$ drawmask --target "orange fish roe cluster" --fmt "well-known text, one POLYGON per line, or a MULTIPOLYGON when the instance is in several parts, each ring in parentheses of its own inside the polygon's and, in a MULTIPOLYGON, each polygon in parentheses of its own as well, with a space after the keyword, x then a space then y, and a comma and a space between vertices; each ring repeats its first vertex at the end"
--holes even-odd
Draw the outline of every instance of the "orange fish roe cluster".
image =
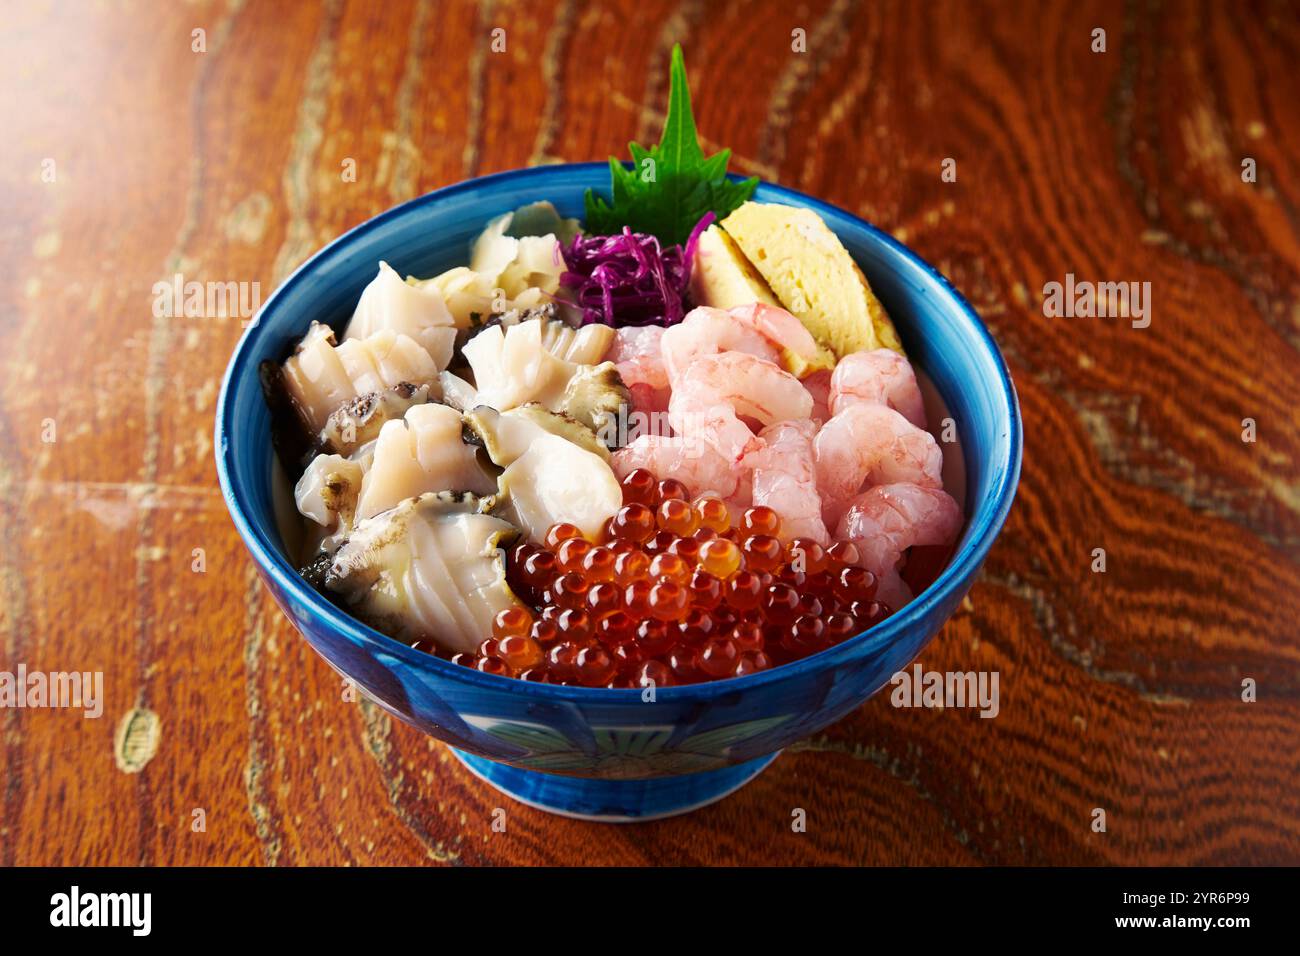
POLYGON ((708 496, 692 499, 685 485, 638 468, 622 480, 624 506, 607 522, 599 540, 589 540, 572 524, 551 526, 541 545, 519 543, 509 555, 509 581, 516 594, 531 606, 502 610, 476 654, 456 654, 451 660, 488 672, 535 681, 596 687, 661 687, 748 675, 813 654, 855 635, 886 617, 890 610, 875 600, 876 578, 859 565, 858 549, 849 541, 825 547, 804 538, 782 543, 780 517, 769 507, 748 508, 735 523, 725 502, 708 496))

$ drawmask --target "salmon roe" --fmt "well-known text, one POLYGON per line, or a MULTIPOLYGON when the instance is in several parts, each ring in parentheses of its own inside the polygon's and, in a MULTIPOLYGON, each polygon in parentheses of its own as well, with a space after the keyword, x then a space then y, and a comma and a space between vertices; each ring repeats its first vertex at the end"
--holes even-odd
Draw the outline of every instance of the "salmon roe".
POLYGON ((891 610, 875 600, 876 578, 859 564, 859 549, 848 541, 824 547, 809 539, 781 540, 781 517, 772 509, 758 505, 734 516, 726 503, 713 496, 693 497, 680 481, 637 469, 622 479, 623 505, 593 541, 572 524, 557 524, 546 531, 542 544, 520 543, 508 555, 508 579, 513 590, 528 606, 501 610, 476 654, 454 654, 452 661, 483 671, 537 682, 615 688, 664 687, 754 674, 824 650, 883 620, 891 610))

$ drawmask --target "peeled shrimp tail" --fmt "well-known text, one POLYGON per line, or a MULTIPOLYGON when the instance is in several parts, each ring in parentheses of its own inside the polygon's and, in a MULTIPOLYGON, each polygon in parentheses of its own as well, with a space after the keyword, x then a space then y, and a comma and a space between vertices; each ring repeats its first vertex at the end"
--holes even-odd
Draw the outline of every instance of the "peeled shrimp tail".
POLYGON ((913 370, 907 359, 892 349, 883 348, 847 354, 837 365, 830 380, 829 408, 832 416, 855 404, 879 404, 886 405, 897 411, 918 428, 926 428, 926 418, 923 398, 913 370))
POLYGON ((812 409, 812 397, 796 378, 769 361, 747 353, 734 351, 696 358, 675 383, 669 405, 669 422, 679 435, 702 439, 730 462, 737 463, 746 454, 763 447, 742 417, 767 425, 780 421, 808 419, 812 409))
POLYGON ((843 409, 821 428, 814 442, 814 453, 819 487, 830 514, 829 520, 835 520, 851 499, 865 484, 907 483, 937 489, 942 487, 943 454, 933 436, 912 424, 896 411, 881 404, 856 404, 843 409))
POLYGON ((696 495, 710 493, 726 500, 735 495, 743 477, 747 480, 747 473, 735 467, 704 442, 676 436, 672 437, 648 434, 638 437, 626 446, 615 451, 611 457, 611 466, 619 480, 638 468, 644 468, 661 477, 672 477, 682 482, 696 495))
POLYGON ((670 382, 663 362, 661 342, 666 330, 659 326, 628 326, 617 329, 604 360, 614 362, 622 380, 630 388, 636 385, 645 385, 655 389, 666 389, 670 382))
POLYGON ((781 355, 793 372, 798 366, 805 369, 825 367, 829 370, 830 353, 818 344, 809 330, 798 318, 783 308, 759 302, 733 307, 728 312, 736 321, 762 335, 781 355))
POLYGON ((896 569, 891 568, 877 576, 877 583, 875 595, 876 601, 887 606, 891 611, 900 609, 910 603, 915 595, 896 569))
POLYGON ((813 421, 806 420, 778 422, 764 429, 759 436, 764 445, 762 449, 746 457, 743 464, 752 467, 752 504, 770 507, 781 516, 781 537, 787 541, 796 537, 809 538, 825 546, 830 537, 822 517, 822 501, 818 491, 812 453, 813 440, 817 427, 813 421))
POLYGON ((778 351, 767 338, 724 310, 708 307, 698 307, 686 315, 683 321, 665 330, 660 341, 663 366, 669 379, 674 385, 696 359, 726 352, 742 352, 776 363, 778 351))
POLYGON ((832 417, 829 406, 830 385, 832 374, 829 370, 822 370, 811 373, 800 380, 813 399, 813 409, 810 415, 812 421, 819 426, 827 421, 832 417))
POLYGON ((942 489, 905 483, 878 485, 856 497, 845 512, 837 527, 837 537, 854 541, 862 556, 861 563, 883 580, 889 573, 896 573, 896 567, 904 551, 915 546, 952 544, 961 528, 963 520, 960 506, 942 489))

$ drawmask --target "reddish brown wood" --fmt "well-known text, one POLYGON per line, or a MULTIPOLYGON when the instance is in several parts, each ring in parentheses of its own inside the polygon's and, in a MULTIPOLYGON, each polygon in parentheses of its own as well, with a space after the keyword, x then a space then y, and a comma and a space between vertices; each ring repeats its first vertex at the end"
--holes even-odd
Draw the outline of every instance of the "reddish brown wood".
POLYGON ((738 863, 1300 863, 1300 645, 1300 505, 1297 350, 1300 346, 1299 19, 1288 4, 738 3, 650 0, 609 3, 247 3, 15 6, 0 33, 0 85, 6 161, 1 165, 0 382, 0 668, 103 669, 108 703, 98 722, 60 711, 0 711, 0 864, 738 863), (876 221, 940 266, 981 312, 1011 362, 1023 407, 1028 447, 1018 503, 970 601, 922 656, 926 668, 1000 671, 1001 715, 894 710, 881 697, 787 755, 732 799, 684 818, 626 828, 596 828, 513 805, 469 776, 442 746, 369 706, 342 702, 338 678, 293 632, 258 584, 217 493, 210 436, 218 380, 241 328, 237 318, 153 319, 152 284, 177 272, 202 280, 275 282, 328 239, 398 201, 468 176, 542 161, 600 159, 657 130, 671 41, 685 43, 702 134, 735 150, 734 166, 806 190, 876 221), (1113 319, 1044 319, 1040 289, 1069 272, 1086 279, 1151 281, 1154 321, 1141 331, 1113 319), (114 761, 114 727, 134 707, 158 715, 157 754, 135 774, 114 761), (507 53, 488 53, 490 29, 507 29, 507 53), (507 805, 508 833, 491 833, 491 810, 507 805), (1258 703, 1239 701, 1244 676, 1259 681, 1258 703), (808 833, 791 833, 791 808, 808 810, 808 833), (1108 832, 1091 832, 1092 808, 1107 808, 1108 832), (943 158, 958 159, 958 182, 940 181, 943 158), (1107 53, 1090 52, 1093 28, 1108 30, 1107 53), (1242 183, 1242 158, 1257 160, 1258 182, 1242 183), (1090 572, 1095 547, 1107 549, 1107 573, 1090 572), (808 53, 791 53, 793 29, 807 31, 808 53), (207 53, 191 52, 191 30, 205 29, 207 53), (1258 422, 1258 442, 1240 440, 1245 417, 1258 422), (193 809, 206 810, 207 832, 191 832, 193 809), (206 572, 191 571, 193 548, 205 549, 206 572), (347 158, 357 161, 357 182, 339 176, 347 158))

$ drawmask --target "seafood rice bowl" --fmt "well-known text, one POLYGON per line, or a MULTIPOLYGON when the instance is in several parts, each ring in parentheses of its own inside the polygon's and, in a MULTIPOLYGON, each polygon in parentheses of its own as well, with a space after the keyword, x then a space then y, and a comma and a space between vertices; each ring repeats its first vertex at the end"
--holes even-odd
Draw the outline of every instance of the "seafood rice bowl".
MULTIPOLYGON (((695 203, 666 204, 654 181, 612 162, 612 203, 589 192, 584 219, 565 218, 543 198, 485 222, 460 264, 433 275, 403 275, 382 260, 341 328, 314 321, 279 361, 266 360, 260 370, 277 456, 293 487, 296 561, 308 583, 347 613, 414 648, 479 671, 533 682, 613 688, 666 687, 746 676, 817 654, 872 628, 906 605, 938 575, 964 525, 956 430, 935 431, 938 397, 919 380, 888 313, 839 238, 813 210, 752 200, 755 181, 719 180, 695 203)), ((677 54, 673 82, 686 83, 677 54)))

